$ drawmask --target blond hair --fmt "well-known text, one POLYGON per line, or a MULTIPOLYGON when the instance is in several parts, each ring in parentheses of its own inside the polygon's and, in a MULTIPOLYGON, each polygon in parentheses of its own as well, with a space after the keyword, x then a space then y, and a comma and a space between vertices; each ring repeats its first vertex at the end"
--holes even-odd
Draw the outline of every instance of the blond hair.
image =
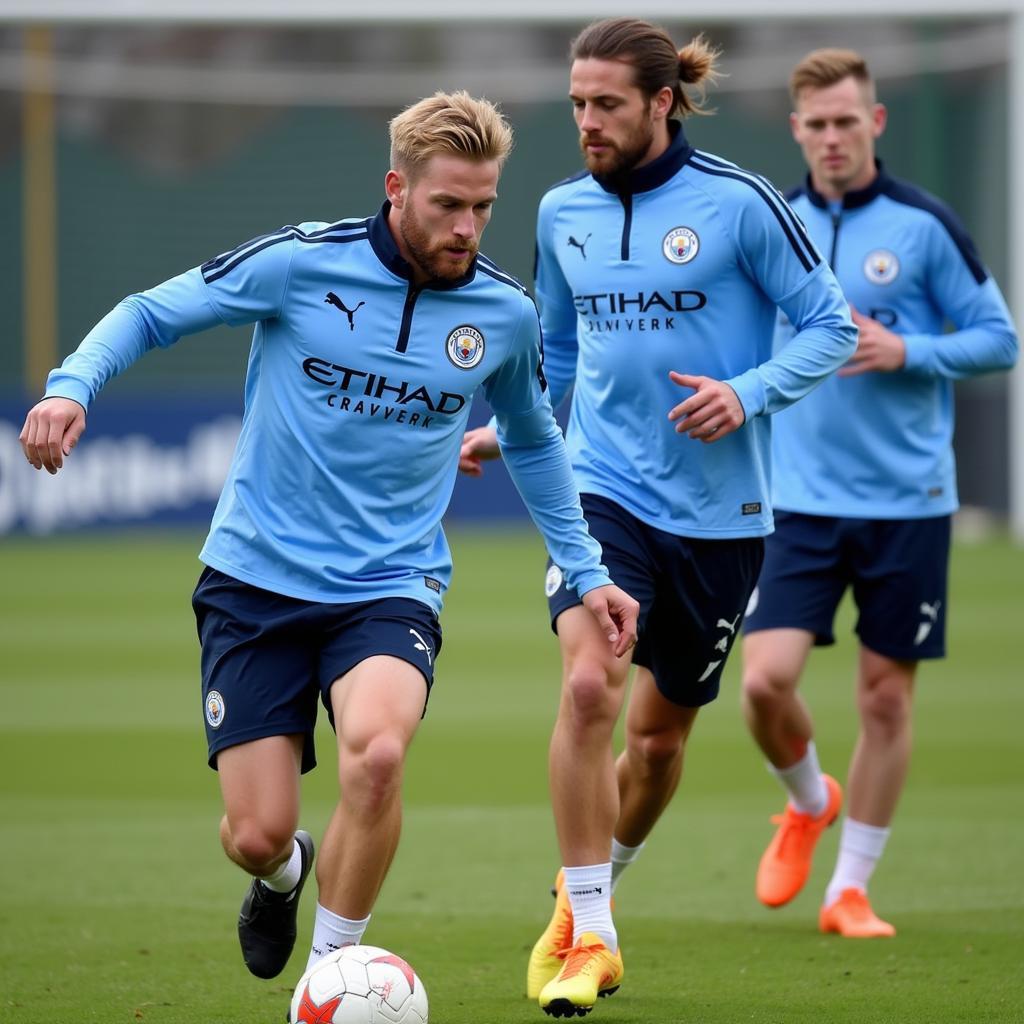
POLYGON ((495 106, 485 99, 475 99, 464 91, 445 93, 440 91, 408 107, 392 119, 389 126, 391 146, 390 156, 392 168, 414 175, 433 156, 439 154, 460 156, 476 161, 496 160, 502 165, 514 144, 512 128, 495 106))
POLYGON ((632 66, 634 83, 648 99, 665 87, 672 90, 675 99, 669 116, 708 113, 704 105, 707 84, 713 84, 720 75, 715 66, 721 52, 709 43, 701 33, 679 50, 664 29, 639 19, 622 17, 606 19, 589 24, 573 41, 570 48, 570 59, 594 59, 619 61, 632 66), (683 88, 684 84, 697 87, 692 94, 683 88))
POLYGON ((856 51, 836 48, 824 48, 809 52, 794 68, 790 77, 790 94, 794 104, 798 101, 802 90, 827 88, 851 76, 861 86, 867 103, 875 103, 875 87, 865 59, 856 51))

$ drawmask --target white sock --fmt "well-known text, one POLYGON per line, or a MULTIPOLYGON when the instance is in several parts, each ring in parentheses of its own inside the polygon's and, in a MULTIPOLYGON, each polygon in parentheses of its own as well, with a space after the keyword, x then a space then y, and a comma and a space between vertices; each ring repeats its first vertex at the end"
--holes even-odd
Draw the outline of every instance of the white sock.
POLYGON ((325 956, 343 946, 359 944, 370 919, 370 915, 361 920, 351 920, 336 914, 325 908, 317 902, 312 947, 306 967, 307 971, 317 962, 325 956))
POLYGON ((302 858, 301 850, 297 840, 293 840, 293 847, 290 857, 271 874, 260 879, 263 885, 275 892, 284 893, 291 892, 297 885, 301 876, 302 858))
POLYGON ((846 817, 842 824, 839 852, 834 872, 826 890, 825 905, 831 905, 845 889, 855 888, 866 892, 870 879, 883 852, 891 830, 859 822, 846 817))
POLYGON ((634 847, 625 846, 613 838, 611 854, 611 887, 613 894, 620 877, 625 868, 637 858, 644 847, 644 841, 634 847))
POLYGON ((828 791, 823 778, 814 742, 809 740, 805 755, 795 764, 785 769, 780 769, 769 763, 768 768, 782 784, 786 790, 791 804, 798 812, 816 817, 824 813, 828 803, 828 791))
POLYGON ((617 935, 612 919, 610 906, 611 890, 611 862, 601 864, 563 868, 566 892, 569 898, 573 915, 573 943, 577 943, 584 932, 596 933, 611 951, 618 950, 617 935))

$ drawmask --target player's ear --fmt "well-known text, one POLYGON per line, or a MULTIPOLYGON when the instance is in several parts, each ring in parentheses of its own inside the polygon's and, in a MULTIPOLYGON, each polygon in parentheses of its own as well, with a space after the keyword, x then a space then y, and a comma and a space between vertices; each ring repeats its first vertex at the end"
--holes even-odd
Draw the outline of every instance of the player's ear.
POLYGON ((887 123, 887 109, 882 103, 875 103, 872 109, 873 137, 878 139, 883 133, 887 123))
POLYGON ((396 169, 392 169, 387 172, 385 179, 385 193, 392 206, 400 210, 403 206, 408 187, 406 175, 396 169))
POLYGON ((794 111, 789 114, 789 124, 792 136, 796 142, 800 143, 799 126, 800 126, 798 114, 794 111))

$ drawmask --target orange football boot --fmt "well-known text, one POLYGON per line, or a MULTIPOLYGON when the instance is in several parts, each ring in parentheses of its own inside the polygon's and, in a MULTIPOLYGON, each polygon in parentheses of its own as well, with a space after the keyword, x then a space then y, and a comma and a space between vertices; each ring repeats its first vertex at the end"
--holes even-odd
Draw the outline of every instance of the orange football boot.
POLYGON ((896 933, 895 927, 875 916, 864 890, 852 887, 843 890, 838 898, 832 904, 822 907, 819 913, 819 930, 824 933, 837 933, 843 937, 860 938, 893 937, 896 933))
POLYGON ((817 817, 798 812, 788 803, 782 815, 775 816, 770 820, 779 827, 760 860, 756 880, 756 893, 759 900, 768 907, 779 907, 793 899, 801 890, 809 876, 814 849, 823 831, 837 819, 842 803, 842 791, 838 782, 829 775, 823 775, 828 793, 828 801, 824 812, 817 817))

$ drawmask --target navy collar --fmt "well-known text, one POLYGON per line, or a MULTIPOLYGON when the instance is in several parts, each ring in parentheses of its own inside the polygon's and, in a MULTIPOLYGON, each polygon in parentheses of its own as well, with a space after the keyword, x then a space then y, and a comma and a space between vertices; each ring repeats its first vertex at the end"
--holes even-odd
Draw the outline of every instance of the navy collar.
MULTIPOLYGON (((876 176, 866 188, 845 193, 842 198, 842 208, 846 210, 855 209, 866 205, 888 190, 892 181, 880 160, 875 159, 876 176)), ((803 190, 812 204, 823 209, 828 209, 829 201, 813 188, 811 176, 809 172, 804 183, 803 190)))
POLYGON ((624 176, 600 177, 594 174, 594 180, 606 191, 619 196, 648 192, 664 184, 677 174, 693 153, 693 149, 687 141, 681 123, 676 120, 669 120, 667 125, 670 135, 670 145, 659 157, 649 163, 631 170, 624 176))
MULTIPOLYGON (((384 267, 397 276, 411 282, 415 280, 414 269, 401 254, 388 225, 388 215, 391 208, 390 200, 385 200, 380 210, 368 223, 368 239, 375 254, 384 267)), ((457 279, 447 280, 429 280, 420 287, 435 290, 449 290, 461 287, 471 282, 476 275, 476 258, 473 259, 465 275, 457 279)))

